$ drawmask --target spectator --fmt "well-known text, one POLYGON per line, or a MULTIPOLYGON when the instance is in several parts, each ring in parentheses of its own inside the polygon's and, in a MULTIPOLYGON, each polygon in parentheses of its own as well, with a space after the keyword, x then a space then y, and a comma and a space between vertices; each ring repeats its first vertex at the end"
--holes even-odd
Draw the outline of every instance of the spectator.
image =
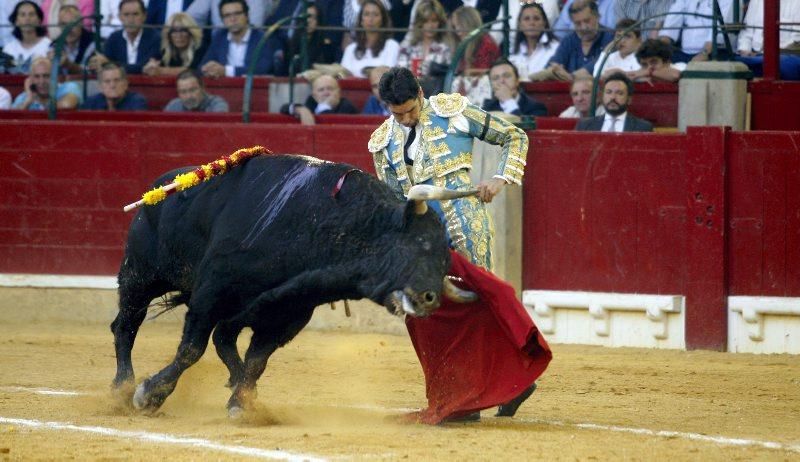
POLYGON ((112 33, 123 27, 119 17, 119 13, 118 9, 119 5, 119 0, 100 0, 100 13, 102 16, 102 23, 100 31, 101 37, 106 40, 112 33))
POLYGON ((0 0, 0 49, 5 46, 13 40, 13 21, 10 20, 13 11, 17 4, 17 0, 0 0))
MULTIPOLYGON (((158 26, 171 25, 173 16, 179 13, 185 13, 194 0, 148 0, 147 7, 146 24, 158 26)), ((197 22, 192 19, 196 27, 197 22)), ((162 48, 163 46, 163 36, 162 34, 162 48)))
POLYGON ((14 25, 12 41, 6 43, 2 51, 14 58, 15 66, 12 73, 28 73, 32 60, 37 57, 46 57, 51 43, 47 35, 46 29, 43 25, 43 11, 37 4, 30 0, 21 0, 15 7, 8 19, 14 25))
MULTIPOLYGON (((12 104, 13 109, 30 110, 44 110, 48 108, 52 64, 48 58, 38 57, 33 60, 28 77, 24 80, 24 92, 18 95, 12 104)), ((76 82, 58 83, 55 94, 56 98, 56 108, 61 109, 75 109, 81 102, 81 86, 76 82)))
POLYGON ((393 66, 398 62, 399 44, 392 37, 392 33, 381 29, 390 28, 391 24, 387 10, 379 0, 364 0, 359 16, 355 40, 346 47, 340 64, 355 77, 366 77, 364 72, 365 68, 383 65, 388 66, 393 66))
POLYGON ((145 98, 141 95, 137 93, 128 91, 128 82, 125 68, 114 62, 110 61, 102 64, 98 76, 100 91, 101 92, 87 99, 83 104, 82 109, 96 110, 125 111, 146 110, 147 106, 145 98))
POLYGON ((598 58, 594 66, 593 71, 594 77, 604 79, 610 75, 617 72, 626 72, 639 70, 641 67, 637 59, 636 52, 641 44, 641 34, 638 28, 626 31, 634 25, 635 21, 631 19, 622 19, 617 22, 615 33, 615 40, 617 44, 617 49, 609 54, 610 50, 610 45, 598 58), (600 75, 601 71, 600 64, 604 64, 602 68, 602 76, 600 75), (604 63, 603 63, 605 56, 608 56, 604 63))
POLYGON ((620 19, 626 18, 633 19, 635 22, 644 21, 641 25, 640 30, 641 35, 644 39, 653 38, 657 38, 658 30, 662 27, 665 17, 661 16, 654 18, 652 17, 667 13, 674 0, 614 0, 614 12, 615 18, 620 19))
MULTIPOLYGON (((589 117, 592 99, 591 97, 594 80, 589 76, 577 77, 572 83, 570 89, 570 94, 573 104, 558 116, 562 118, 582 118, 589 117)), ((605 114, 605 108, 598 104, 595 111, 595 116, 599 116, 605 114)))
MULTIPOLYGON (((457 73, 467 76, 481 75, 485 73, 497 59, 501 56, 499 47, 487 32, 481 32, 479 36, 467 45, 462 60, 457 67, 457 73)), ((453 11, 450 20, 450 24, 453 31, 453 43, 460 43, 474 30, 483 25, 480 13, 473 7, 463 6, 453 11)))
MULTIPOLYGON (((679 14, 680 13, 695 13, 710 16, 714 14, 713 0, 675 0, 669 10, 670 15, 666 16, 663 27, 659 33, 659 38, 669 44, 675 46, 680 39, 680 49, 673 52, 673 62, 704 61, 709 60, 712 49, 712 22, 710 18, 679 14)), ((724 23, 729 24, 733 22, 733 2, 738 0, 718 0, 724 23)), ((724 45, 724 37, 720 33, 717 38, 718 43, 724 45)), ((720 49, 721 55, 730 54, 730 50, 725 51, 720 49)), ((731 42, 736 43, 734 35, 731 42)))
POLYGON ((686 67, 686 63, 677 63, 673 64, 671 61, 672 53, 672 48, 668 45, 661 41, 656 39, 648 39, 641 45, 636 53, 636 56, 640 64, 641 68, 637 70, 625 73, 630 79, 640 82, 676 82, 680 79, 681 73, 686 67))
MULTIPOLYGON (((362 0, 343 0, 341 4, 342 6, 342 10, 340 15, 330 14, 329 17, 338 19, 342 22, 334 22, 330 23, 349 29, 357 28, 360 21, 360 14, 366 1, 362 0)), ((390 0, 380 0, 381 4, 388 13, 391 6, 390 0)), ((331 2, 335 5, 338 6, 338 2, 331 2)))
POLYGON ((222 98, 218 96, 206 93, 202 76, 197 70, 189 68, 184 70, 178 74, 176 81, 176 86, 178 97, 170 101, 163 110, 167 112, 228 112, 229 108, 228 103, 222 98))
MULTIPOLYGON (((63 6, 75 6, 78 10, 77 18, 83 16, 91 16, 94 12, 94 0, 41 0, 40 5, 43 11, 43 24, 48 27, 48 35, 54 42, 58 37, 62 30, 60 21, 56 21, 63 6)), ((85 19, 83 25, 86 29, 91 27, 91 19, 85 19)))
POLYGON ((97 53, 90 60, 90 67, 96 71, 105 63, 109 61, 124 63, 127 74, 141 74, 144 66, 150 59, 158 56, 160 51, 160 42, 157 31, 150 28, 143 28, 146 12, 143 0, 121 0, 119 4, 119 16, 123 26, 123 30, 118 30, 110 35, 104 46, 104 53, 97 53))
MULTIPOLYGON (((192 16, 197 23, 202 25, 209 24, 215 28, 228 27, 220 9, 225 0, 193 0, 185 11, 192 16)), ((272 10, 275 3, 282 4, 287 0, 243 0, 247 7, 245 12, 252 25, 260 27, 265 24, 265 20, 268 12, 272 10)), ((271 21, 266 23, 270 25, 275 21, 271 21)))
POLYGON ((0 110, 6 110, 10 109, 12 100, 10 93, 4 88, 0 86, 0 110))
POLYGON ((451 15, 458 9, 464 6, 473 7, 481 18, 481 23, 487 23, 495 19, 501 9, 502 1, 492 0, 467 0, 466 2, 462 0, 442 0, 441 2, 446 12, 451 15))
POLYGON ((188 68, 197 69, 205 51, 201 49, 202 41, 202 32, 192 17, 185 13, 178 12, 171 16, 161 32, 161 59, 151 58, 143 68, 143 73, 150 76, 169 75, 177 75, 188 68))
MULTIPOLYGON (((311 3, 306 10, 308 15, 306 25, 307 43, 308 61, 310 65, 317 64, 331 64, 337 62, 337 47, 329 37, 322 31, 318 29, 321 25, 323 28, 326 24, 322 14, 318 5, 311 3)), ((292 33, 288 40, 284 49, 282 68, 280 74, 284 75, 288 75, 289 67, 294 56, 301 54, 301 47, 302 35, 299 33, 292 33)), ((296 71, 300 71, 300 67, 296 67, 296 71)))
MULTIPOLYGON (((204 75, 213 78, 239 76, 246 74, 248 67, 251 63, 256 46, 263 36, 262 32, 249 26, 249 5, 243 0, 221 0, 219 5, 220 15, 224 22, 226 30, 219 30, 214 32, 210 46, 203 59, 201 69, 204 75)), ((255 64, 255 74, 260 75, 272 74, 274 58, 276 51, 280 50, 276 39, 269 38, 255 64)))
POLYGON ((603 89, 603 105, 606 111, 606 115, 582 119, 578 122, 576 130, 581 131, 624 132, 652 132, 653 128, 651 123, 627 113, 628 108, 632 100, 633 84, 629 78, 620 72, 613 74, 606 79, 603 89))
MULTIPOLYGON (((551 26, 555 20, 559 17, 560 7, 560 0, 522 0, 518 1, 508 1, 509 11, 508 10, 509 22, 511 28, 510 37, 512 47, 515 42, 514 37, 514 18, 517 18, 517 24, 519 24, 519 16, 522 9, 527 5, 531 5, 535 4, 542 7, 543 16, 547 18, 548 26, 546 29, 550 32, 550 38, 556 38, 551 30, 551 26)), ((491 29, 491 33, 497 44, 502 43, 504 39, 502 31, 504 24, 499 22, 493 25, 491 29)), ((505 15, 501 3, 501 7, 495 20, 500 22, 504 19, 505 15)), ((519 68, 521 75, 523 70, 519 68)))
POLYGON ((598 4, 591 0, 575 0, 568 10, 575 27, 575 31, 564 38, 549 63, 548 70, 552 72, 552 79, 572 81, 576 75, 589 74, 593 69, 595 63, 606 45, 612 41, 613 35, 609 32, 600 30, 598 4))
MULTIPOLYGON (((800 0, 781 0, 780 5, 780 17, 779 46, 782 50, 780 54, 780 77, 784 80, 800 80, 800 57, 796 55, 800 47, 800 19, 800 0)), ((738 39, 738 60, 745 63, 758 76, 763 75, 763 59, 764 43, 763 30, 764 20, 763 16, 764 10, 763 0, 750 0, 744 21, 746 28, 740 32, 738 39)))
POLYGON ((314 115, 319 114, 358 114, 358 111, 350 101, 340 96, 340 89, 336 79, 328 75, 321 75, 312 81, 312 93, 306 100, 304 105, 286 103, 281 109, 281 113, 293 115, 299 118, 303 125, 315 125, 314 115))
POLYGON ((442 91, 442 82, 448 68, 451 58, 451 50, 446 41, 444 29, 447 23, 447 18, 444 10, 438 0, 423 0, 416 8, 412 27, 408 40, 401 45, 397 66, 409 68, 418 78, 425 94, 430 95, 437 94, 442 91))
POLYGON ((492 87, 492 98, 484 101, 482 109, 486 111, 501 111, 507 114, 519 116, 547 116, 547 109, 543 104, 532 99, 520 90, 519 74, 516 67, 508 60, 501 58, 490 69, 489 76, 492 87))
MULTIPOLYGON (((569 11, 573 4, 581 0, 567 0, 562 7, 560 15, 553 25, 553 33, 561 42, 575 30, 575 23, 572 19, 572 13, 569 11)), ((616 22, 615 9, 615 3, 620 0, 597 0, 594 9, 597 13, 600 26, 604 29, 613 30, 616 22)), ((651 0, 642 0, 646 2, 651 0)))
MULTIPOLYGON (((70 30, 65 40, 60 67, 63 73, 68 74, 82 74, 84 69, 95 50, 95 46, 92 34, 89 30, 84 29, 81 25, 77 25, 70 30)), ((75 21, 81 16, 81 12, 76 5, 66 4, 61 7, 58 13, 58 23, 62 28, 75 21)), ((53 59, 53 51, 51 50, 49 58, 53 59)))
POLYGON ((523 81, 529 81, 531 75, 544 69, 558 47, 559 43, 550 30, 550 23, 543 7, 537 3, 526 3, 520 8, 517 24, 517 31, 513 41, 513 46, 509 60, 516 66, 523 81))
POLYGON ((362 114, 387 116, 391 114, 384 101, 380 98, 379 83, 381 78, 390 68, 386 66, 378 66, 371 69, 369 73, 369 77, 372 93, 365 104, 362 114))

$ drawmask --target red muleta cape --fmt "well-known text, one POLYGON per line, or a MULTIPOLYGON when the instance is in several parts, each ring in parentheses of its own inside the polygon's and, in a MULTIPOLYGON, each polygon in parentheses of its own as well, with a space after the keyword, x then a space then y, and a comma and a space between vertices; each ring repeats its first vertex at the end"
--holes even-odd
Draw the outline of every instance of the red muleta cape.
POLYGON ((472 263, 452 250, 450 274, 463 280, 459 285, 478 294, 479 300, 473 303, 461 304, 450 301, 444 297, 438 310, 426 318, 406 317, 406 325, 424 372, 428 407, 409 416, 414 421, 435 425, 450 417, 454 418, 508 402, 530 386, 544 371, 552 358, 549 346, 516 296, 514 288, 491 273, 472 263))

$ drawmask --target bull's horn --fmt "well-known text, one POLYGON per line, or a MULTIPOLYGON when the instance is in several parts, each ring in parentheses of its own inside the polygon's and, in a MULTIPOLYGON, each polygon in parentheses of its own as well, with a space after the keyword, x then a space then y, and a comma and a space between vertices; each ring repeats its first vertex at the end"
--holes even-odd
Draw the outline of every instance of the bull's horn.
POLYGON ((415 200, 415 208, 414 210, 416 215, 424 215, 427 211, 428 208, 426 203, 425 200, 415 200))
POLYGON ((477 301, 478 297, 476 293, 462 289, 456 286, 446 277, 444 279, 444 295, 451 300, 457 303, 469 303, 477 301))
POLYGON ((455 190, 429 185, 420 184, 411 187, 407 196, 409 200, 448 200, 475 195, 479 192, 476 190, 455 190))

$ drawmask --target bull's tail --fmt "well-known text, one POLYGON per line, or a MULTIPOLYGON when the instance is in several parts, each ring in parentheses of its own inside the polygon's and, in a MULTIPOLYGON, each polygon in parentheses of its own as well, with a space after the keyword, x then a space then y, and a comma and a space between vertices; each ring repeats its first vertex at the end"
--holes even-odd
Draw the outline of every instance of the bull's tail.
POLYGON ((183 304, 187 304, 190 299, 191 294, 187 292, 176 292, 178 293, 165 294, 158 302, 151 304, 149 308, 155 308, 158 310, 149 317, 150 321, 170 311, 183 304))
POLYGON ((172 182, 166 185, 155 188, 143 194, 140 200, 125 206, 123 210, 127 212, 143 205, 154 205, 164 200, 168 195, 178 191, 182 191, 192 187, 215 176, 223 173, 253 157, 266 154, 271 154, 271 151, 261 146, 255 146, 253 147, 240 149, 228 156, 224 156, 210 163, 204 165, 190 172, 176 176, 172 182))

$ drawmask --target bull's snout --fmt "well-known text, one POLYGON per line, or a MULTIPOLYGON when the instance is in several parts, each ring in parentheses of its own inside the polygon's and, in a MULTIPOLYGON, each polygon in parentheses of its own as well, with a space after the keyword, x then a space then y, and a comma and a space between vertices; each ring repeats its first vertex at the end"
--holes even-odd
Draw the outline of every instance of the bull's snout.
POLYGON ((387 300, 386 306, 396 315, 408 315, 416 317, 424 317, 429 315, 440 306, 440 295, 434 291, 426 291, 418 293, 408 288, 404 290, 397 290, 391 293, 387 300))

